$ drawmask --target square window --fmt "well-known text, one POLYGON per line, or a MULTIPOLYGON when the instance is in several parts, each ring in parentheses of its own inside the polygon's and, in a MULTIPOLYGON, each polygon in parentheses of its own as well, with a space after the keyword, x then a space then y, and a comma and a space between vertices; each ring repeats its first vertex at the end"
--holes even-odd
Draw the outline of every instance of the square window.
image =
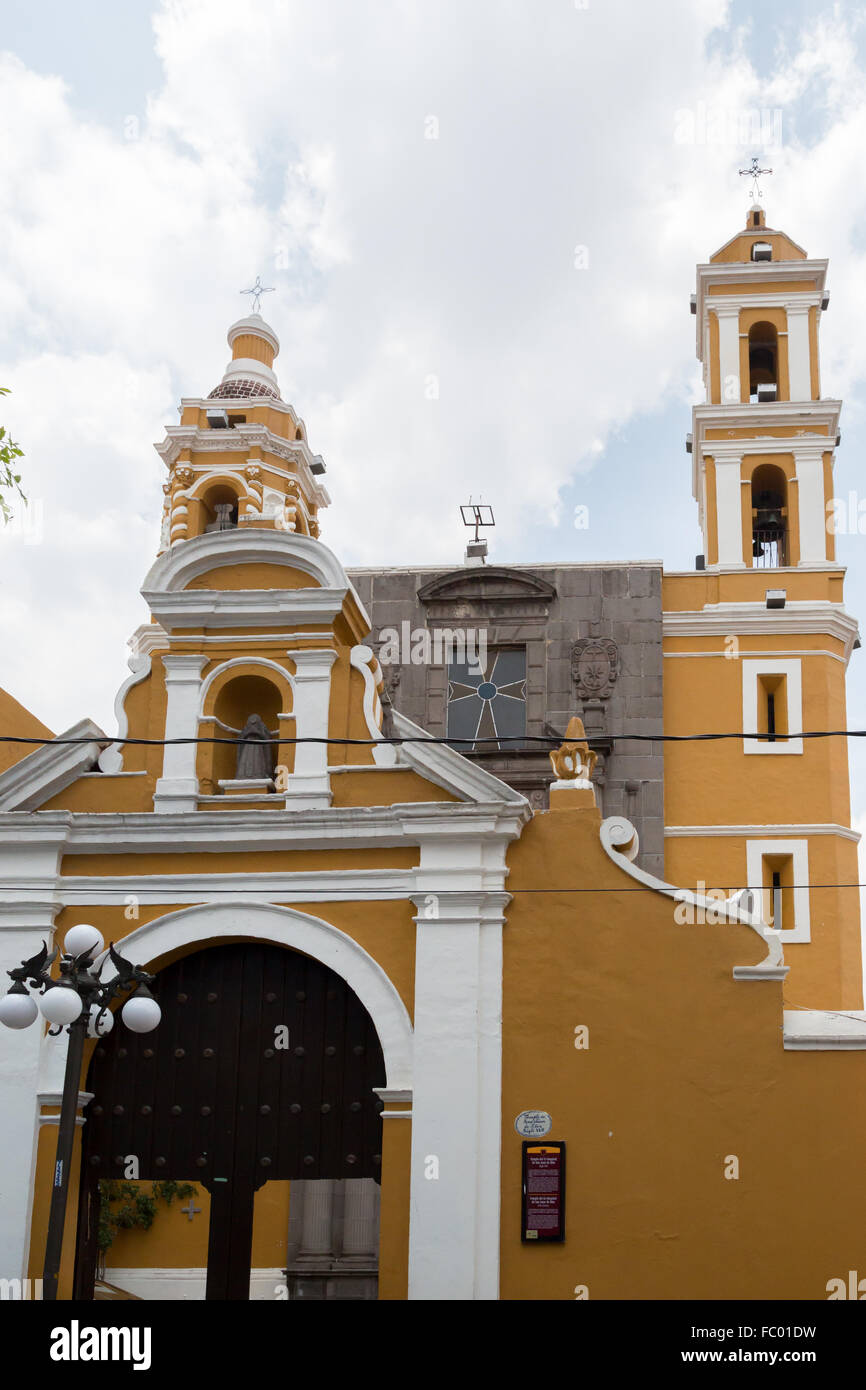
POLYGON ((756 893, 761 906, 762 922, 780 932, 782 942, 803 943, 811 941, 809 891, 808 842, 804 840, 750 840, 746 842, 748 887, 756 893))
POLYGON ((510 740, 520 739, 526 733, 526 648, 489 648, 479 665, 473 666, 466 663, 448 663, 447 737, 455 740, 478 741, 481 749, 512 748, 521 746, 516 742, 499 742, 504 738, 510 740))
POLYGON ((755 736, 743 739, 743 751, 747 754, 779 754, 800 755, 803 751, 803 739, 797 736, 803 729, 801 659, 745 658, 741 660, 742 670, 742 731, 755 736))

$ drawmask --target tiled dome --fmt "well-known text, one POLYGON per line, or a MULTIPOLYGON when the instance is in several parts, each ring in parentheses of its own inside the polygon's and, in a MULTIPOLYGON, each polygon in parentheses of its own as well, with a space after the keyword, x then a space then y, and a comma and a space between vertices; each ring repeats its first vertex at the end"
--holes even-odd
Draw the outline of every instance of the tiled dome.
POLYGON ((224 381, 209 393, 208 399, 245 399, 257 397, 265 397, 280 398, 277 389, 260 382, 246 378, 236 378, 224 381))

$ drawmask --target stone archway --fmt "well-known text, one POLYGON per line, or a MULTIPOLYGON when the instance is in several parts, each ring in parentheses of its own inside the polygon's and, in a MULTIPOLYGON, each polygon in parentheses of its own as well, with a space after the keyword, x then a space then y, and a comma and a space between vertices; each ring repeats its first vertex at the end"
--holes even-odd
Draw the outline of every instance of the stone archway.
MULTIPOLYGON (((381 1162, 381 1103, 372 1089, 386 1083, 385 1057, 371 1015, 344 977, 309 955, 257 940, 218 942, 219 935, 159 971, 155 991, 165 1014, 156 1034, 138 1038, 119 1028, 99 1044, 91 1061, 87 1085, 92 1094, 83 1139, 77 1296, 87 1298, 94 1260, 92 1244, 99 1179, 122 1175, 124 1158, 135 1154, 142 1179, 197 1177, 211 1195, 207 1290, 208 1299, 248 1298, 253 1201, 256 1190, 268 1179, 296 1181, 378 1179, 381 1162)), ((134 933, 139 938, 172 927, 204 910, 192 909, 134 933)), ((246 908, 248 933, 272 910, 246 908)), ((223 936, 232 935, 232 914, 222 913, 223 936)))

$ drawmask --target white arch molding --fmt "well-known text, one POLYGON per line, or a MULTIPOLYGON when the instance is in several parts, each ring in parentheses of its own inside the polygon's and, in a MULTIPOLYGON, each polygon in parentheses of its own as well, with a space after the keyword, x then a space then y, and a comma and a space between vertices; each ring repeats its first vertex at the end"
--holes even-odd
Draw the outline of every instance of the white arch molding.
POLYGON ((205 948, 228 938, 267 942, 299 951, 315 959, 341 976, 355 993, 371 1017, 382 1047, 388 1089, 412 1091, 413 1030, 409 1015, 399 993, 381 966, 352 938, 328 922, 292 908, 237 900, 228 900, 167 913, 136 929, 116 944, 126 958, 146 967, 156 960, 190 946, 205 948))
POLYGON ((198 716, 199 721, 211 718, 203 713, 209 691, 216 678, 230 669, 242 666, 252 666, 273 672, 287 681, 294 697, 295 685, 293 673, 279 663, 267 658, 251 655, 227 659, 208 674, 201 686, 198 716))

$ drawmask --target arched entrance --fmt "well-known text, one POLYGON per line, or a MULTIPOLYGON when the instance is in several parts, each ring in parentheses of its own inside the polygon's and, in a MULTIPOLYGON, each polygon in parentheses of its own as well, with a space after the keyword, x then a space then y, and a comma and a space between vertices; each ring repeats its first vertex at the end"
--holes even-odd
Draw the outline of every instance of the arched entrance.
POLYGON ((85 1112, 76 1297, 90 1297, 95 1269, 99 1180, 121 1177, 129 1156, 136 1156, 141 1180, 194 1179, 211 1194, 206 1298, 240 1300, 249 1298, 254 1192, 269 1180, 379 1179, 381 1166, 381 1103, 372 1089, 386 1084, 382 1048, 369 1013, 345 979, 316 958, 266 941, 232 941, 198 948, 159 971, 154 991, 164 1015, 155 1033, 138 1037, 119 1025, 94 1051, 86 1083, 93 1096, 85 1112))

